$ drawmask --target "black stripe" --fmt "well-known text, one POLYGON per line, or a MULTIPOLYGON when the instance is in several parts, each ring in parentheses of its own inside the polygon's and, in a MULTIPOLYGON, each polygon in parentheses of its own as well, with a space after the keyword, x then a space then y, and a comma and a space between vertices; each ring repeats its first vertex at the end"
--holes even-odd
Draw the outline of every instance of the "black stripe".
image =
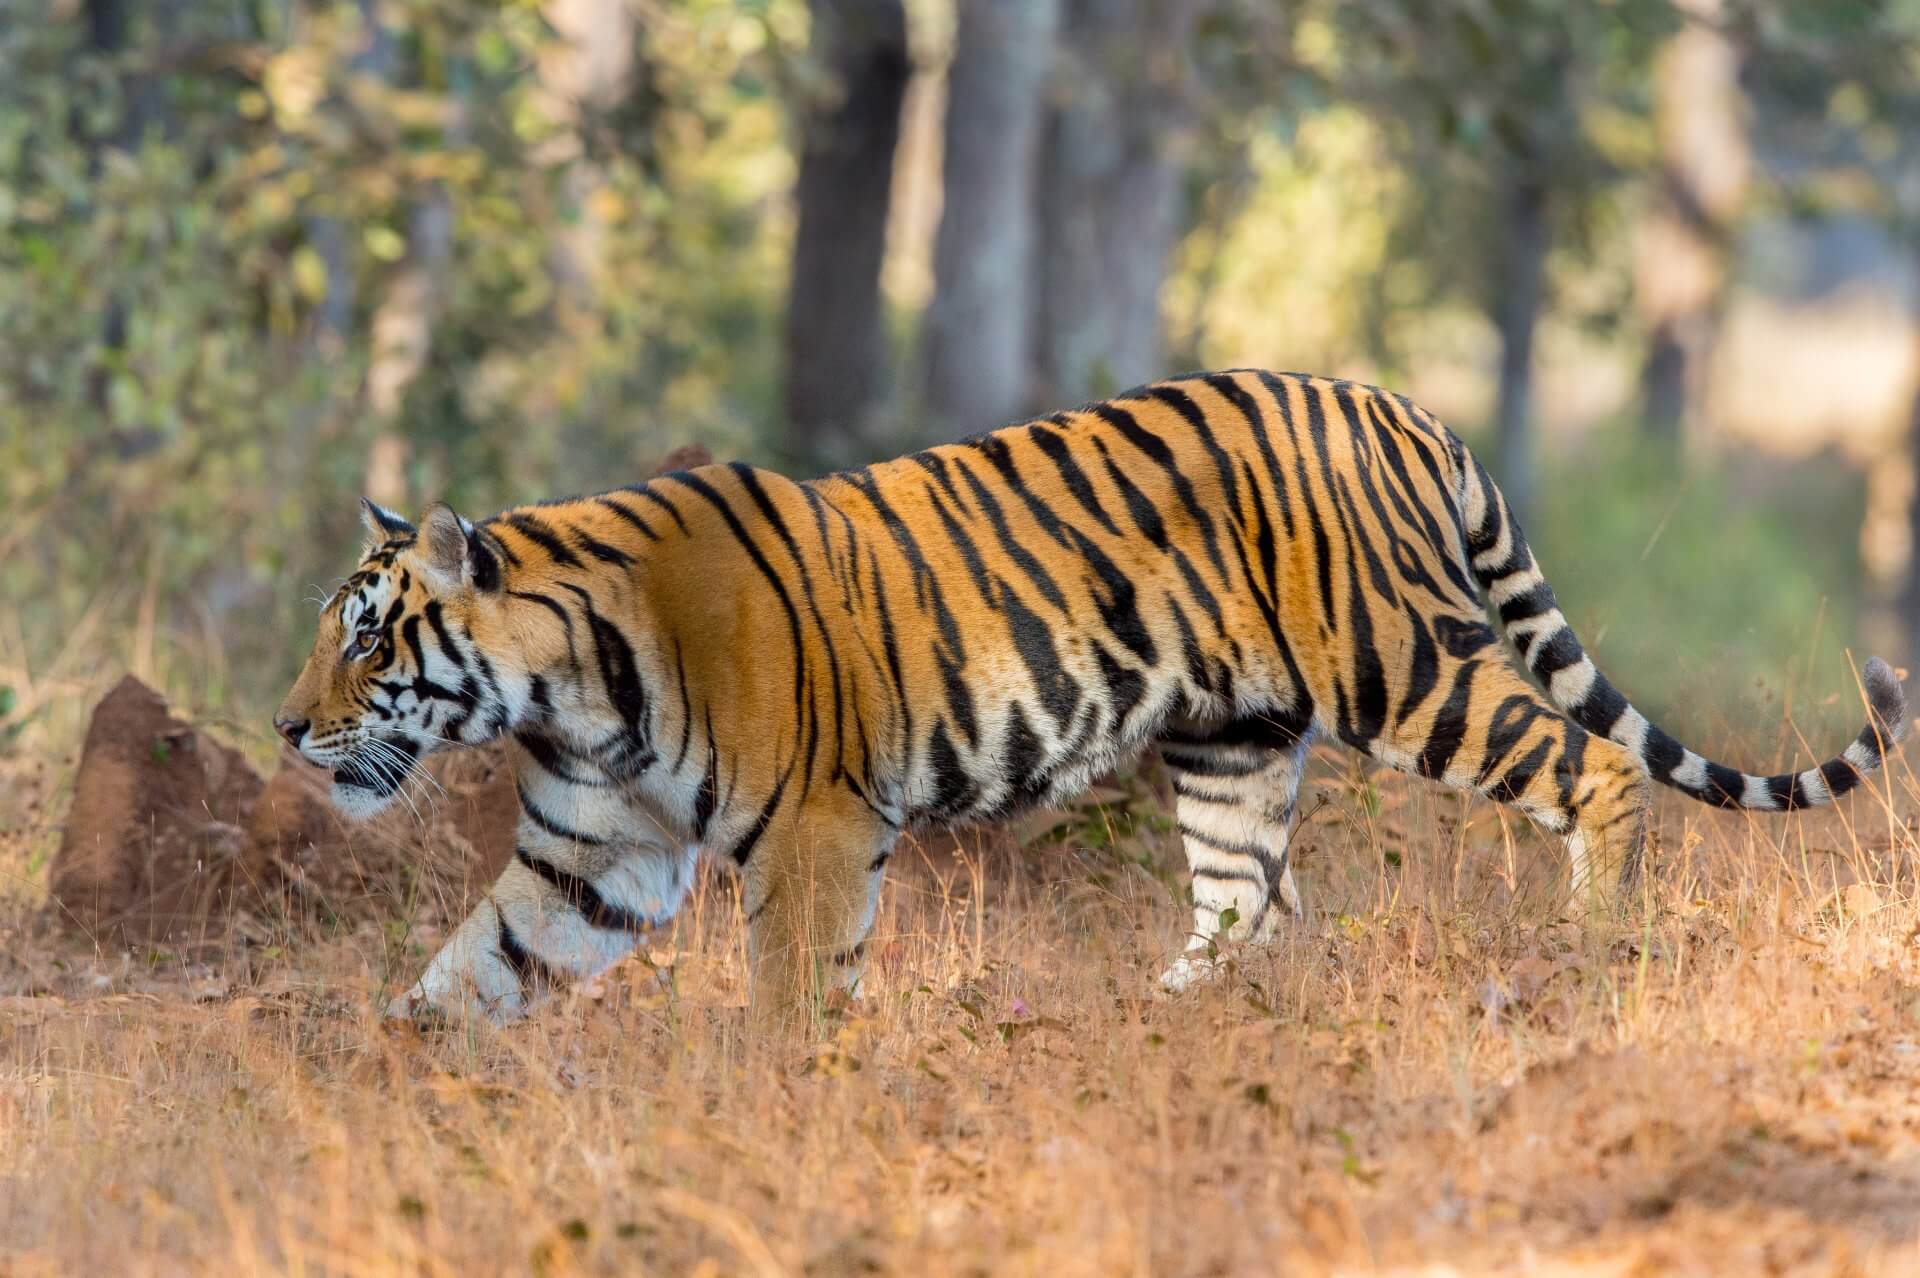
POLYGON ((1248 764, 1221 757, 1193 754, 1163 745, 1159 748, 1162 759, 1169 767, 1197 776, 1221 778, 1242 778, 1254 775, 1264 770, 1261 764, 1248 764))
MULTIPOLYGON (((1215 375, 1204 379, 1206 383, 1236 408, 1243 416, 1274 490, 1274 499, 1289 540, 1297 534, 1291 496, 1286 487, 1283 473, 1264 414, 1256 397, 1233 376, 1215 375)), ((1274 399, 1276 408, 1291 437, 1293 430, 1289 406, 1279 379, 1261 374, 1261 381, 1274 399)), ((1318 517, 1313 508, 1313 497, 1304 484, 1305 474, 1301 468, 1302 494, 1308 505, 1308 519, 1317 524, 1318 517)), ((1293 442, 1299 463, 1297 437, 1293 442)))
POLYGON ((1215 851, 1225 854, 1246 856, 1264 864, 1273 859, 1271 850, 1256 843, 1227 840, 1208 835, 1183 822, 1177 822, 1177 828, 1182 837, 1215 851))
POLYGON ((1163 384, 1152 388, 1149 393, 1151 397, 1171 408, 1183 418, 1198 437, 1213 462, 1226 495, 1229 514, 1237 523, 1240 505, 1238 486, 1232 462, 1227 452, 1219 443, 1203 411, 1188 393, 1176 386, 1163 384))
POLYGON ((932 774, 933 793, 930 802, 919 809, 926 815, 952 817, 967 811, 978 797, 978 790, 960 759, 943 721, 937 721, 928 744, 927 765, 932 774))
POLYGON ((672 480, 689 488, 707 502, 722 517, 734 539, 745 551, 780 603, 787 619, 794 670, 792 693, 796 708, 804 720, 812 718, 807 712, 811 702, 806 697, 806 665, 800 616, 785 581, 774 569, 724 497, 701 477, 691 473, 672 475, 672 480))
POLYGON ((1146 678, 1142 673, 1123 664, 1110 655, 1104 645, 1095 644, 1095 657, 1108 691, 1108 705, 1113 717, 1113 731, 1124 736, 1124 721, 1143 697, 1146 687, 1146 678))
MULTIPOLYGON (((649 486, 635 486, 623 490, 651 502, 665 512, 673 521, 681 533, 685 534, 689 532, 687 525, 677 508, 662 495, 656 492, 649 486)), ((675 472, 665 478, 685 481, 687 475, 682 472, 675 472)))
POLYGON ((708 744, 708 762, 696 795, 694 815, 694 842, 700 843, 705 841, 717 798, 717 784, 718 752, 712 741, 711 715, 707 718, 708 744))
POLYGON ((507 595, 511 598, 515 598, 548 609, 559 619, 565 630, 571 655, 573 643, 573 619, 565 607, 556 600, 542 593, 516 590, 508 590, 507 595))
POLYGON ((630 566, 634 562, 633 558, 620 549, 595 538, 577 526, 569 526, 566 530, 567 534, 583 549, 596 559, 620 567, 630 566))
POLYGON ((605 508, 650 540, 656 541, 660 540, 659 534, 636 512, 620 502, 616 501, 609 495, 603 495, 595 499, 597 503, 605 508))
POLYGON ((1482 784, 1511 752, 1534 722, 1545 714, 1530 695, 1516 693, 1504 698, 1489 717, 1480 774, 1482 784))
POLYGON ((1477 601, 1476 591, 1458 562, 1455 544, 1441 528, 1433 513, 1431 500, 1419 494, 1402 445, 1413 450, 1421 459, 1435 489, 1444 495, 1448 488, 1439 475, 1437 465, 1428 452, 1429 441, 1411 435, 1404 416, 1392 416, 1391 421, 1381 421, 1383 398, 1391 410, 1399 405, 1393 397, 1375 394, 1367 399, 1368 417, 1381 441, 1393 481, 1384 485, 1410 523, 1417 522, 1424 532, 1426 542, 1443 572, 1455 586, 1455 600, 1477 601))
POLYGON ((977 504, 993 529, 1004 552, 1052 606, 1064 612, 1068 606, 1063 595, 1042 561, 1014 537, 999 503, 972 469, 956 457, 951 464, 968 483, 977 504))
POLYGON ((424 614, 435 635, 437 643, 447 659, 459 669, 466 670, 469 664, 444 621, 442 606, 437 599, 427 602, 424 614))
POLYGON ((591 925, 602 930, 615 931, 636 935, 646 932, 652 925, 648 920, 623 907, 610 902, 586 879, 533 854, 524 848, 516 847, 515 858, 550 886, 591 925))
POLYGON ((1543 736, 1529 752, 1524 756, 1495 783, 1486 790, 1489 796, 1503 802, 1514 802, 1520 799, 1545 761, 1554 744, 1552 738, 1543 736))
MULTIPOLYGON (((1709 762, 1707 766, 1707 794, 1711 802, 1722 808, 1740 808, 1744 806, 1745 779, 1742 773, 1724 764, 1709 762)), ((1782 777, 1769 778, 1769 787, 1773 796, 1783 809, 1789 810, 1804 807, 1804 794, 1800 793, 1797 775, 1787 774, 1782 777), (1775 782, 1785 783, 1776 786, 1775 782)))
POLYGON ((500 517, 500 521, 545 550, 556 564, 572 567, 582 567, 582 563, 561 538, 538 517, 522 512, 511 512, 500 517))
POLYGON ((1057 726, 1063 728, 1081 703, 1081 688, 1060 661, 1051 630, 1019 597, 1007 584, 1002 583, 1003 612, 1016 650, 1028 672, 1038 695, 1040 707, 1057 726))
POLYGON ((515 741, 535 762, 540 768, 556 778, 569 784, 592 787, 605 785, 596 778, 584 778, 575 772, 570 758, 560 745, 547 736, 529 731, 515 732, 515 741))
POLYGON ((495 902, 497 922, 497 946, 500 956, 514 973, 524 998, 530 995, 538 985, 557 986, 564 981, 565 975, 527 948, 505 919, 504 913, 495 902))
MULTIPOLYGON (((1306 519, 1314 537, 1317 568, 1325 623, 1330 630, 1336 627, 1333 587, 1333 555, 1326 525, 1322 518, 1306 468, 1306 450, 1301 444, 1281 382, 1276 378, 1266 383, 1280 408, 1282 419, 1293 445, 1295 477, 1302 497, 1307 507, 1306 519)), ((1323 442, 1325 437, 1324 411, 1317 396, 1301 385, 1302 399, 1306 409, 1308 437, 1323 442)), ((1328 494, 1329 500, 1337 500, 1331 489, 1328 494)))
POLYGON ((1443 776, 1465 739, 1473 679, 1479 667, 1478 660, 1468 660, 1459 667, 1447 699, 1437 713, 1417 763, 1418 772, 1430 778, 1438 779, 1443 776))
POLYGON ((1074 456, 1068 442, 1056 431, 1037 424, 1026 428, 1028 436, 1040 451, 1048 457, 1077 503, 1091 515, 1101 527, 1116 537, 1124 536, 1102 504, 1092 484, 1074 456))
POLYGON ((765 805, 743 838, 730 853, 732 859, 739 865, 746 865, 758 843, 770 825, 779 806, 790 776, 790 770, 781 776, 765 805))
POLYGON ((1820 771, 1831 796, 1839 797, 1854 789, 1863 778, 1863 774, 1842 756, 1836 756, 1820 766, 1820 771))
POLYGON ((602 838, 576 831, 564 825, 547 813, 529 797, 524 787, 515 782, 523 812, 540 828, 552 837, 588 846, 601 846, 607 841, 602 838))
POLYGON ((1142 426, 1132 414, 1111 404, 1095 407, 1094 412, 1116 430, 1132 446, 1157 464, 1167 475, 1183 507, 1199 530, 1204 544, 1217 572, 1224 578, 1226 574, 1225 562, 1219 550, 1212 518, 1201 504, 1190 480, 1180 468, 1172 451, 1160 437, 1142 426))
POLYGON ((562 582, 580 601, 594 644, 604 691, 611 706, 625 727, 628 757, 621 762, 632 776, 650 766, 654 760, 649 733, 649 698, 632 648, 619 628, 595 611, 590 593, 573 583, 562 582))

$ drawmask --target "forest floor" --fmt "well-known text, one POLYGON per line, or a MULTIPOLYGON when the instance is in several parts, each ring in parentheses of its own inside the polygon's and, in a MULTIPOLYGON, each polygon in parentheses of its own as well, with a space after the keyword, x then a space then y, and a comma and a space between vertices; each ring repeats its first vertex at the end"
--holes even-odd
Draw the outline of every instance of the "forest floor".
POLYGON ((746 1032, 742 932, 733 879, 713 871, 678 924, 595 985, 555 998, 522 1025, 427 1035, 381 1025, 373 1012, 425 962, 451 911, 395 896, 287 917, 243 917, 191 944, 125 951, 57 927, 39 886, 60 814, 60 766, 0 759, 0 951, 0 1274, 160 1273, 1165 1274, 1367 1273, 1912 1275, 1920 1272, 1920 918, 1912 773, 1827 815, 1740 819, 1661 797, 1655 874, 1628 925, 1589 932, 1556 917, 1557 850, 1498 810, 1325 753, 1310 773, 1297 848, 1309 912, 1284 943, 1187 996, 1158 995, 1154 979, 1188 923, 1177 846, 1150 776, 1104 789, 1080 809, 1024 826, 1024 844, 908 850, 885 896, 864 1000, 828 1010, 804 1039, 767 1043, 746 1032))

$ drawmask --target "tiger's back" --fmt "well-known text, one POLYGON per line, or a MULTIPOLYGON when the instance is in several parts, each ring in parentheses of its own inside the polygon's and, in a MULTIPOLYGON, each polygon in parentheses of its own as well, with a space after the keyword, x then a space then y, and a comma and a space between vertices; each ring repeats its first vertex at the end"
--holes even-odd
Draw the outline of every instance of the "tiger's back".
POLYGON ((1363 749, 1381 734, 1390 682, 1419 693, 1434 620, 1454 650, 1495 642, 1470 579, 1459 569, 1458 442, 1404 402, 1354 384, 1260 374, 1220 374, 1159 384, 1132 395, 801 486, 794 512, 779 513, 769 551, 790 556, 775 593, 809 562, 813 596, 830 595, 842 624, 816 630, 813 660, 847 667, 866 724, 880 722, 891 774, 846 759, 900 822, 989 818, 1073 792, 1124 755, 1175 726, 1264 718, 1278 725, 1308 718, 1363 749), (1411 575, 1419 598, 1387 580, 1389 571, 1411 575))

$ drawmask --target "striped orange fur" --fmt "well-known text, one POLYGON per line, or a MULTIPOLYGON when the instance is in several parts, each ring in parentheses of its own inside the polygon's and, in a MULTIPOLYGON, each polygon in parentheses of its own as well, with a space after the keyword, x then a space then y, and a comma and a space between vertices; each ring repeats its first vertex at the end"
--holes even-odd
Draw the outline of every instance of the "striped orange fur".
POLYGON ((1101 403, 806 484, 743 465, 709 465, 591 497, 519 507, 474 524, 438 505, 416 527, 371 506, 366 559, 323 611, 316 648, 280 713, 281 729, 309 758, 333 768, 340 804, 359 812, 387 803, 422 754, 506 736, 515 743, 523 806, 516 860, 395 1010, 430 1006, 511 1016, 541 987, 609 964, 680 904, 699 847, 743 870, 759 998, 781 1009, 828 985, 853 985, 894 839, 913 824, 985 820, 1068 798, 1138 750, 1156 746, 1172 770, 1196 904, 1192 945, 1163 978, 1174 988, 1205 972, 1214 936, 1259 943, 1300 907, 1289 863, 1289 833, 1307 744, 1318 732, 1387 763, 1508 802, 1569 842, 1574 889, 1611 895, 1635 881, 1650 778, 1717 805, 1781 811, 1824 803, 1856 786, 1907 726, 1900 681, 1877 659, 1862 670, 1871 721, 1840 756, 1797 774, 1755 777, 1703 759, 1645 720, 1592 664, 1564 618, 1498 488, 1455 436, 1407 399, 1365 385, 1240 370, 1164 381, 1101 403))

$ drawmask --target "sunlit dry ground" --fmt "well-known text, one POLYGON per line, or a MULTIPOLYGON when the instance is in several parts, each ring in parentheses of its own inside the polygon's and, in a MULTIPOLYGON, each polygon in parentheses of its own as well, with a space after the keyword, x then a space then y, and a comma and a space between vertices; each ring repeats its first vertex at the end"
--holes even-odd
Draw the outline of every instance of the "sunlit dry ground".
POLYGON ((559 999, 523 1026, 427 1040, 381 1028, 370 1011, 423 961, 439 921, 404 890, 326 921, 255 918, 201 946, 124 956, 56 932, 33 898, 58 808, 59 767, 10 761, 0 805, 0 1180, 0 1273, 1221 1273, 1920 1274, 1920 899, 1914 890, 1913 779, 1819 819, 1745 821, 1662 799, 1657 874, 1634 924, 1608 936, 1554 921, 1554 850, 1491 808, 1325 754, 1310 777, 1300 849, 1310 914, 1287 945, 1178 1000, 1151 991, 1187 920, 1174 848, 1149 779, 1074 814, 1025 849, 908 854, 883 906, 866 1000, 828 1012, 809 1040, 767 1045, 744 1031, 741 933, 730 879, 715 874, 677 927, 598 987, 559 999))

